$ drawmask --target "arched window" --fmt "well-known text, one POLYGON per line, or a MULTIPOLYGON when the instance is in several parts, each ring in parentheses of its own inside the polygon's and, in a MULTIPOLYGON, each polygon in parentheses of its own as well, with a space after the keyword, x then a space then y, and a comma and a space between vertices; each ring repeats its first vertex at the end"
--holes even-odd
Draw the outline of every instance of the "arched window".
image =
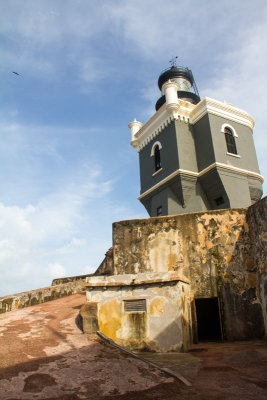
POLYGON ((151 157, 154 157, 154 166, 155 172, 161 169, 161 158, 160 151, 162 148, 162 146, 160 142, 158 141, 154 143, 151 150, 151 157))
POLYGON ((156 145, 154 151, 154 159, 155 171, 157 171, 161 168, 161 164, 160 151, 159 145, 156 145))
POLYGON ((224 131, 225 137, 227 149, 227 152, 233 154, 237 154, 237 150, 235 140, 234 134, 230 128, 226 127, 225 126, 224 131))

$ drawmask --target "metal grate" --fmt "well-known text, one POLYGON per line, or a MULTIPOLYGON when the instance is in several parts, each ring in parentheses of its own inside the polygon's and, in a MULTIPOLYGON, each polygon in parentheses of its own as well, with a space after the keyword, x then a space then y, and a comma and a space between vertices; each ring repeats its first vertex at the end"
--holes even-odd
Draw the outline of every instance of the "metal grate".
POLYGON ((144 299, 138 299, 136 300, 124 300, 124 311, 127 312, 146 312, 146 300, 144 299))

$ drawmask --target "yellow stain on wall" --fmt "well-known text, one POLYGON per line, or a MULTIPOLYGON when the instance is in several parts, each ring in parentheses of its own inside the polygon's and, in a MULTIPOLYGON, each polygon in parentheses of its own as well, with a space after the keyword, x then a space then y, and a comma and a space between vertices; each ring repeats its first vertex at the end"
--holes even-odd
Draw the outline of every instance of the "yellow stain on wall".
POLYGON ((154 236, 150 235, 148 246, 149 265, 153 272, 166 272, 175 268, 178 258, 181 249, 178 232, 173 229, 166 231, 159 232, 154 236))
POLYGON ((232 253, 230 253, 226 255, 225 259, 227 263, 231 261, 232 257, 232 253))
POLYGON ((99 328, 101 332, 102 332, 113 340, 117 340, 117 332, 121 327, 121 314, 120 305, 115 298, 113 300, 106 302, 105 303, 100 305, 99 314, 99 328))
POLYGON ((171 252, 171 248, 170 251, 170 253, 168 255, 168 270, 170 271, 174 269, 176 264, 177 258, 177 254, 171 252))
POLYGON ((164 298, 160 297, 161 298, 157 297, 159 298, 154 298, 151 302, 149 308, 149 313, 152 315, 157 316, 157 315, 159 316, 163 314, 163 308, 166 301, 164 298))

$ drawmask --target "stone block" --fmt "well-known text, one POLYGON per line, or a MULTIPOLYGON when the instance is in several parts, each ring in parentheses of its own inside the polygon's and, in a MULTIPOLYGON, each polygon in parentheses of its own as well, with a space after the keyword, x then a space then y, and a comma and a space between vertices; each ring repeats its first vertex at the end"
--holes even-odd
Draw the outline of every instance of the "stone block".
POLYGON ((95 302, 91 302, 85 304, 81 307, 80 314, 82 318, 82 325, 83 331, 85 334, 89 334, 97 332, 99 329, 98 324, 97 307, 97 303, 95 302))

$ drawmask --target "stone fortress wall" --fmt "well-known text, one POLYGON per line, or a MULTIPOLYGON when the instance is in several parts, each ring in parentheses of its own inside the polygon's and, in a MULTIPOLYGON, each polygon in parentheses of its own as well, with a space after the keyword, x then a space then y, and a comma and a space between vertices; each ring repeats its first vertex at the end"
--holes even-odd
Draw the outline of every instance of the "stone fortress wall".
MULTIPOLYGON (((132 299, 136 295, 149 299, 147 321, 151 320, 155 326, 156 319, 162 314, 165 292, 170 295, 169 304, 172 300, 172 288, 178 292, 177 300, 182 311, 179 317, 181 340, 185 343, 184 333, 196 336, 195 298, 219 298, 224 340, 237 340, 265 336, 267 331, 267 316, 266 312, 267 296, 267 197, 247 208, 219 210, 204 212, 117 222, 113 224, 113 248, 108 251, 104 260, 96 272, 90 277, 83 276, 58 279, 53 282, 54 286, 0 298, 0 313, 41 303, 82 291, 87 287, 87 292, 91 291, 98 299, 98 321, 101 327, 101 319, 106 315, 107 319, 102 326, 106 326, 107 332, 112 337, 111 327, 108 318, 112 318, 107 304, 110 300, 113 305, 119 301, 122 303, 126 292, 132 299), (187 309, 191 301, 191 317, 187 309), (103 305, 106 313, 99 312, 103 305), (187 305, 183 311, 183 303, 187 305), (191 326, 184 327, 190 322, 191 326), (184 302, 182 296, 186 296, 184 302)), ((121 315, 118 320, 126 318, 125 315, 121 315)), ((160 323, 166 322, 164 316, 160 323)), ((127 314, 128 320, 133 317, 127 314)))
POLYGON ((91 275, 83 275, 79 276, 65 278, 61 278, 53 280, 52 286, 33 290, 15 294, 2 297, 0 297, 0 314, 3 313, 31 306, 49 301, 55 300, 59 298, 71 295, 77 293, 79 293, 85 290, 86 278, 91 275))
POLYGON ((112 281, 117 275, 122 285, 112 289, 115 297, 119 292, 127 275, 133 277, 146 274, 163 275, 167 273, 178 273, 180 281, 189 282, 192 311, 192 330, 196 333, 196 321, 194 300, 201 298, 219 298, 223 335, 225 340, 237 340, 264 336, 267 331, 266 305, 267 301, 267 197, 247 208, 218 210, 213 211, 118 222, 113 224, 113 265, 111 266, 110 253, 107 272, 102 268, 101 275, 109 275, 109 279, 100 276, 97 283, 94 277, 88 279, 87 290, 92 291, 93 285, 106 286, 102 292, 102 304, 106 302, 108 296, 106 291, 109 285, 114 285, 112 281))

